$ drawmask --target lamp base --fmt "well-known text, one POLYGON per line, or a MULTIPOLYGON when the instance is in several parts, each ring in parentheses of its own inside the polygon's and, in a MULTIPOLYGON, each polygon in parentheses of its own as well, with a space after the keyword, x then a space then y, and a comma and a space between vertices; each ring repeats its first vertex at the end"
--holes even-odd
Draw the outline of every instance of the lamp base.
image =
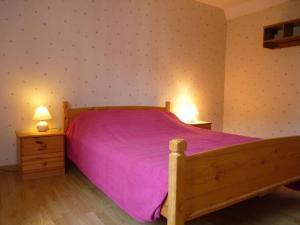
POLYGON ((39 121, 37 124, 37 130, 40 132, 45 132, 49 130, 47 121, 39 121))

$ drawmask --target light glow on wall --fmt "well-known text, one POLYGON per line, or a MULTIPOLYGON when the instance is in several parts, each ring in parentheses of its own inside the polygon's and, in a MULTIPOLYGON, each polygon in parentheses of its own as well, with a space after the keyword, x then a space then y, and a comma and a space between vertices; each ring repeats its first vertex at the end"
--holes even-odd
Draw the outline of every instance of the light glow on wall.
POLYGON ((28 91, 24 96, 27 102, 29 99, 30 104, 32 104, 34 106, 38 105, 42 105, 50 102, 52 98, 51 98, 52 96, 45 91, 39 91, 31 92, 33 91, 28 91))

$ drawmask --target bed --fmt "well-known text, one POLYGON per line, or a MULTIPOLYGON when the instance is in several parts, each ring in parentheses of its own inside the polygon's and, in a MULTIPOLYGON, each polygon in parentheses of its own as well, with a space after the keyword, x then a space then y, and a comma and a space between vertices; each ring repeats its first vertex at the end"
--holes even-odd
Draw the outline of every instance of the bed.
POLYGON ((165 106, 161 107, 151 106, 116 106, 81 108, 71 108, 68 102, 63 102, 64 118, 64 128, 66 132, 68 147, 68 156, 88 178, 120 207, 137 220, 144 222, 156 220, 161 215, 167 218, 168 225, 182 225, 187 221, 253 197, 267 193, 279 187, 300 180, 300 136, 286 137, 264 140, 212 131, 193 127, 180 122, 178 118, 170 112, 170 102, 166 102, 165 106))

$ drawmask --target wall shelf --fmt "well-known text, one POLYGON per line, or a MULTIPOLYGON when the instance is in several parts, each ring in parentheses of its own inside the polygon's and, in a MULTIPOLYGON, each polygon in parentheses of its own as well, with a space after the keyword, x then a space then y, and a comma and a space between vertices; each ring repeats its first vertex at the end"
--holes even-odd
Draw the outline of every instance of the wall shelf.
POLYGON ((278 48, 282 48, 296 46, 300 45, 300 18, 298 19, 292 20, 267 26, 264 27, 264 40, 263 44, 264 48, 274 49, 278 48))

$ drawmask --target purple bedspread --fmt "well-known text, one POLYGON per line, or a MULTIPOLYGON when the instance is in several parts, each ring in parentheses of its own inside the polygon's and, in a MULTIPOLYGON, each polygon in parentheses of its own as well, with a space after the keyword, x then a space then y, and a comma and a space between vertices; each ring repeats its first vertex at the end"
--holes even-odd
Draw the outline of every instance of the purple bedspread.
POLYGON ((211 150, 220 147, 254 141, 258 139, 200 129, 182 123, 174 114, 155 110, 128 111, 126 110, 106 110, 102 111, 87 112, 83 113, 71 123, 67 132, 68 146, 68 156, 93 183, 106 194, 120 207, 130 215, 141 222, 152 221, 159 218, 161 206, 167 195, 168 181, 168 169, 169 141, 173 138, 179 137, 187 140, 187 155, 211 150))

